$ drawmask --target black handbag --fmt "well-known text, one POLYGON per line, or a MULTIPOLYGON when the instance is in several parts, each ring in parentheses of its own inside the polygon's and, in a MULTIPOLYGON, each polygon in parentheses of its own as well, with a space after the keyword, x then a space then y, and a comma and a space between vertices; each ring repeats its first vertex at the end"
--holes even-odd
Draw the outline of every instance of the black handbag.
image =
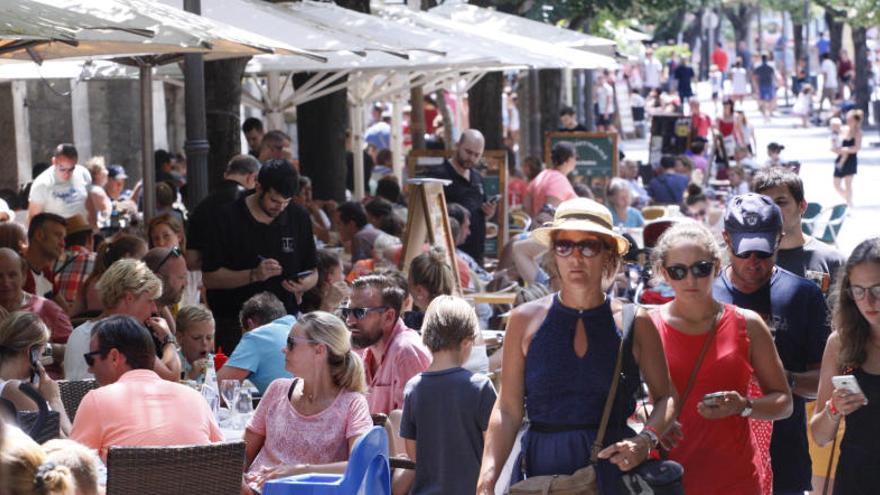
POLYGON ((48 403, 29 383, 22 382, 18 388, 38 405, 39 411, 17 411, 12 403, 5 399, 0 399, 7 410, 14 413, 15 422, 17 426, 35 441, 41 444, 49 440, 60 437, 60 412, 49 410, 48 403))

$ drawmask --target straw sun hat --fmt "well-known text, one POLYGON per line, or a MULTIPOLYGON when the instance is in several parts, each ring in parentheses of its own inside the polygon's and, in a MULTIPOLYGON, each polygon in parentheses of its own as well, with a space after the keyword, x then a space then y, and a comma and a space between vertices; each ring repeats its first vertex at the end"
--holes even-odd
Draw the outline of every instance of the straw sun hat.
POLYGON ((541 227, 534 230, 531 234, 532 238, 546 246, 551 246, 553 232, 561 230, 591 232, 606 238, 612 246, 616 246, 617 253, 622 255, 628 252, 630 244, 628 240, 620 234, 614 231, 612 217, 608 209, 599 203, 588 198, 576 198, 561 203, 557 208, 552 222, 547 222, 541 227))

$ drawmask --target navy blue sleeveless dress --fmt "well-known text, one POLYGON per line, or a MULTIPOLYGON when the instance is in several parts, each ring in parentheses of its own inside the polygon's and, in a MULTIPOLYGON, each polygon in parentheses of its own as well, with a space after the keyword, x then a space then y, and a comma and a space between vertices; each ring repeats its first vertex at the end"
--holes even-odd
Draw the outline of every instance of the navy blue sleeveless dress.
MULTIPOLYGON (((589 464, 591 446, 596 436, 609 389, 622 334, 615 324, 609 302, 588 310, 580 311, 562 305, 557 293, 544 321, 530 343, 525 364, 525 408, 530 425, 522 439, 522 450, 514 471, 512 482, 520 481, 525 476, 569 474, 589 464), (583 320, 588 343, 587 353, 581 358, 573 351, 577 319, 583 320)), ((603 444, 606 446, 635 434, 625 423, 635 408, 634 394, 640 384, 638 367, 633 357, 628 335, 622 369, 622 375, 603 444)), ((597 472, 602 495, 617 495, 620 473, 617 467, 605 460, 598 460, 597 472)))

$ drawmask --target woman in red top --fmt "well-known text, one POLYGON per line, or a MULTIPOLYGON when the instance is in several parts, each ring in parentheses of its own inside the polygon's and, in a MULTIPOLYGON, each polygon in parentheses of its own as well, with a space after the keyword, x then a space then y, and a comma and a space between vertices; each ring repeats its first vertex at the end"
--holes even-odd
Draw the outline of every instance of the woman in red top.
POLYGON ((721 266, 721 252, 710 231, 696 222, 682 222, 667 230, 661 237, 653 252, 655 271, 675 290, 676 298, 651 312, 651 319, 659 331, 673 381, 681 398, 679 417, 681 439, 669 452, 670 457, 683 465, 685 493, 699 493, 748 495, 762 493, 756 450, 749 428, 748 417, 770 420, 786 418, 792 411, 792 401, 781 363, 768 328, 756 313, 714 301, 711 285, 721 266), (747 387, 754 373, 765 395, 753 400, 747 399, 747 387), (707 349, 689 393, 684 397, 688 382, 704 345, 707 349), (714 399, 704 398, 708 394, 716 394, 714 399))

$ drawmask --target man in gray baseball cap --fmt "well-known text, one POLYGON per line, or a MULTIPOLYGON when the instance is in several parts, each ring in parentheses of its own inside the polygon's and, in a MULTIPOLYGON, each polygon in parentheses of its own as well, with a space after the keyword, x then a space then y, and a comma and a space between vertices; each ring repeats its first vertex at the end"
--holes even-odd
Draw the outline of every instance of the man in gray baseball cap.
POLYGON ((773 422, 770 450, 774 490, 776 494, 802 493, 811 489, 812 467, 807 443, 805 401, 814 399, 817 393, 819 370, 826 340, 830 332, 826 302, 817 285, 774 264, 782 233, 783 221, 780 209, 769 197, 753 193, 733 197, 728 204, 724 222, 724 236, 730 256, 730 263, 712 285, 714 297, 719 301, 755 311, 763 317, 771 331, 793 395, 793 412, 789 418, 773 422))

